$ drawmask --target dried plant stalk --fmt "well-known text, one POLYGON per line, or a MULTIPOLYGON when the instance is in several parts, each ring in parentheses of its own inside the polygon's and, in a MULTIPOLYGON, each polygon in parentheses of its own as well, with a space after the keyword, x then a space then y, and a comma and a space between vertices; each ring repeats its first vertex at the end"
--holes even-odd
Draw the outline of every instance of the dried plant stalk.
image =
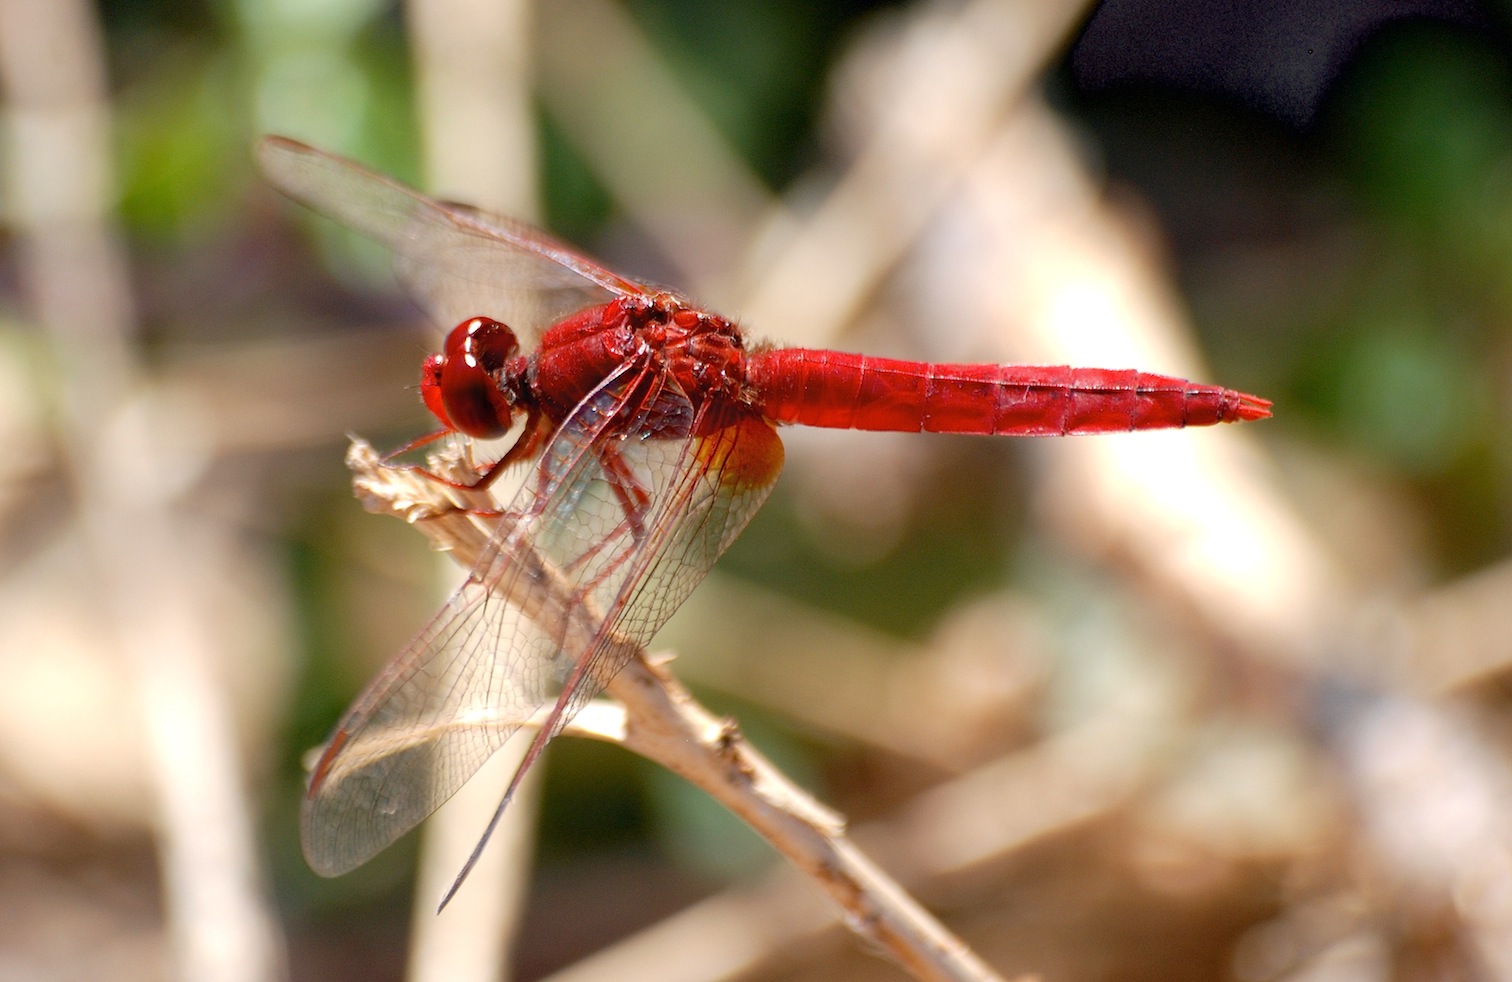
MULTIPOLYGON (((688 779, 741 818, 834 899, 846 913, 848 926, 920 979, 986 980, 1000 977, 849 841, 843 820, 796 786, 746 741, 733 721, 717 717, 697 703, 666 669, 641 650, 609 684, 606 690, 624 706, 622 732, 612 732, 618 718, 612 714, 584 714, 597 737, 612 740, 688 779)), ((412 470, 386 466, 370 445, 354 439, 346 460, 354 475, 354 491, 369 511, 397 516, 414 525, 466 568, 474 563, 499 519, 479 516, 468 510, 497 507, 486 492, 457 491, 412 470)), ((432 457, 431 469, 450 479, 467 480, 471 464, 454 448, 432 457)), ((538 613, 556 606, 533 598, 538 613)))

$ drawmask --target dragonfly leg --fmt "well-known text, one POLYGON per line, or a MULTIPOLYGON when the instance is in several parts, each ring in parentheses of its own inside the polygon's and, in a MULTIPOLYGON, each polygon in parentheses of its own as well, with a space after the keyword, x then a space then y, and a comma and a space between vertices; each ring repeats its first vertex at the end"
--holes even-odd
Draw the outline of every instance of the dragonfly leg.
POLYGON ((597 575, 581 583, 570 602, 576 604, 595 593, 603 582, 616 573, 621 563, 633 555, 635 550, 623 544, 623 537, 628 534, 636 546, 644 540, 651 496, 612 446, 604 446, 596 450, 606 480, 618 500, 623 516, 614 528, 571 560, 566 569, 573 570, 600 561, 600 556, 607 550, 614 550, 618 555, 606 561, 597 575))
MULTIPOLYGON (((503 457, 486 466, 475 481, 470 483, 450 480, 420 465, 412 464, 395 465, 388 463, 394 458, 434 442, 454 431, 442 429, 424 435, 384 455, 382 460, 385 465, 400 468, 456 490, 473 492, 486 490, 510 465, 533 456, 539 447, 545 435, 541 423, 543 416, 539 409, 532 409, 526 416, 525 429, 503 457)), ((474 512, 481 515, 488 514, 487 509, 474 512)))
POLYGON ((381 458, 381 462, 387 466, 403 466, 389 464, 393 459, 433 443, 454 431, 445 428, 441 428, 418 437, 397 448, 384 453, 381 458))
POLYGON ((649 493, 642 485, 612 446, 604 446, 599 449, 600 462, 629 524, 633 540, 639 544, 644 535, 645 519, 651 502, 649 493))

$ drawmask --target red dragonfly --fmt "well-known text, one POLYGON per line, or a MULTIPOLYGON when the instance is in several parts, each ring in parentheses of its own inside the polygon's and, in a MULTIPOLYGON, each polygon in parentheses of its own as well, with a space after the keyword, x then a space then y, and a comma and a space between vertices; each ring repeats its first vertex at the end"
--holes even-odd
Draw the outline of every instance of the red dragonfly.
POLYGON ((258 147, 262 169, 279 190, 394 249, 400 276, 438 322, 452 327, 441 352, 424 361, 420 392, 441 428, 404 449, 450 434, 476 440, 520 434, 483 482, 511 464, 533 461, 534 472, 500 514, 489 543, 462 586, 345 713, 314 769, 303 806, 302 847, 313 870, 332 877, 360 865, 441 806, 522 724, 550 705, 525 758, 448 899, 472 867, 524 773, 549 741, 659 630, 750 520, 774 485, 784 459, 778 424, 915 432, 1053 436, 1216 424, 1269 417, 1270 402, 1240 392, 1132 370, 925 363, 750 343, 735 324, 683 297, 611 272, 528 225, 463 205, 437 201, 349 161, 287 139, 270 136, 258 147))

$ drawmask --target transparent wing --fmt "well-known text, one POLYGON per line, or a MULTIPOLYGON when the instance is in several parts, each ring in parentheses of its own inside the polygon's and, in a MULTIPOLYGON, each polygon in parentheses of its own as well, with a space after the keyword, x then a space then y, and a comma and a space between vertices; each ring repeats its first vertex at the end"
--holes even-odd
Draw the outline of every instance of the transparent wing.
POLYGON ((646 287, 597 265, 530 225, 468 206, 439 201, 348 160, 282 137, 266 137, 258 145, 258 160, 267 179, 283 193, 395 250, 397 275, 440 327, 448 329, 466 318, 486 314, 511 326, 529 351, 546 327, 577 310, 621 296, 647 293, 646 287))
POLYGON ((663 625, 764 502, 782 462, 781 442, 767 422, 745 416, 717 425, 696 416, 685 395, 658 370, 644 365, 623 368, 578 407, 544 449, 536 474, 517 495, 469 577, 426 628, 370 686, 343 718, 315 770, 304 808, 303 845, 312 869, 333 876, 359 865, 426 817, 455 792, 518 727, 550 702, 557 705, 542 743, 566 724, 663 625))

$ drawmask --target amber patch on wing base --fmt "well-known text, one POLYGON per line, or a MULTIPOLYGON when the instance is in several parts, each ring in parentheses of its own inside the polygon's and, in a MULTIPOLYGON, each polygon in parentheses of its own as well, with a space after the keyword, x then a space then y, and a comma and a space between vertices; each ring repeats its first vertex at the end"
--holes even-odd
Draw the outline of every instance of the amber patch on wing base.
POLYGON ((784 449, 774 427, 763 418, 756 416, 742 416, 739 420, 701 439, 697 454, 707 470, 721 474, 721 484, 736 490, 764 489, 775 483, 784 461, 784 449))

